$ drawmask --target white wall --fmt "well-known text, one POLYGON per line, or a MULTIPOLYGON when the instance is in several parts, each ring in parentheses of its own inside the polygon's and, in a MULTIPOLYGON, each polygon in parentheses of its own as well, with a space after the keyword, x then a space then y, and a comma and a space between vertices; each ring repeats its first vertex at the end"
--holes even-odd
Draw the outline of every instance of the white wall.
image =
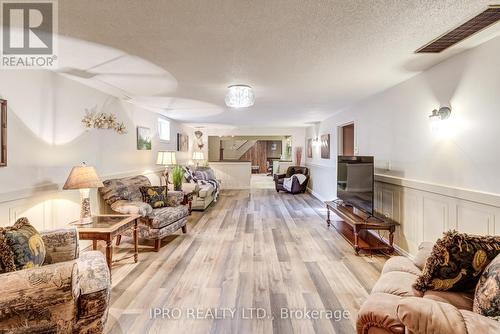
MULTIPOLYGON (((337 127, 351 121, 355 121, 356 145, 359 155, 375 155, 377 167, 384 169, 390 164, 392 170, 383 172, 387 174, 450 186, 500 194, 500 174, 497 169, 500 164, 500 71, 498 60, 500 53, 500 36, 472 50, 453 57, 409 80, 341 112, 321 123, 319 134, 329 132, 332 137, 332 158, 337 155, 336 145, 337 127), (450 119, 446 123, 446 131, 439 133, 432 132, 428 116, 434 108, 451 103, 453 111, 450 119)), ((335 165, 335 159, 329 160, 319 159, 319 146, 313 159, 308 159, 309 164, 331 167, 335 165)), ((308 138, 313 134, 314 128, 308 128, 308 138)))
MULTIPOLYGON (((159 168, 155 164, 157 150, 176 150, 176 132, 182 131, 180 125, 171 121, 171 142, 160 142, 156 133, 158 114, 147 111, 51 72, 38 70, 0 70, 0 96, 8 101, 8 167, 0 168, 0 226, 13 221, 18 215, 30 212, 32 207, 41 207, 31 218, 37 225, 44 227, 43 221, 53 221, 53 215, 60 217, 60 224, 55 222, 48 225, 65 225, 68 219, 78 218, 78 191, 58 191, 68 175, 71 167, 85 161, 88 165, 92 165, 103 178, 120 174, 146 173, 159 168), (86 110, 95 106, 98 111, 115 113, 119 121, 124 121, 128 131, 127 135, 120 135, 111 130, 85 130, 81 122, 86 110), (136 126, 143 126, 151 128, 154 134, 152 151, 137 151, 136 146, 136 126), (50 195, 45 191, 53 191, 50 195), (23 203, 15 202, 22 199, 23 203), (33 199, 39 195, 40 199, 33 199)), ((181 155, 178 160, 187 159, 187 154, 181 155)))
MULTIPOLYGON (((307 130, 307 138, 326 133, 331 133, 331 160, 320 159, 319 147, 314 147, 314 158, 306 160, 312 171, 311 190, 321 199, 331 199, 335 197, 337 142, 337 127, 355 121, 355 149, 359 155, 375 155, 377 173, 399 177, 400 179, 440 185, 457 189, 467 189, 475 192, 500 194, 500 144, 500 67, 498 63, 500 52, 500 36, 480 46, 453 57, 402 83, 340 112, 320 123, 319 130, 313 126, 307 130), (433 130, 428 115, 441 105, 452 105, 452 114, 449 120, 441 123, 441 129, 433 130)), ((434 239, 435 234, 421 237, 434 239)))

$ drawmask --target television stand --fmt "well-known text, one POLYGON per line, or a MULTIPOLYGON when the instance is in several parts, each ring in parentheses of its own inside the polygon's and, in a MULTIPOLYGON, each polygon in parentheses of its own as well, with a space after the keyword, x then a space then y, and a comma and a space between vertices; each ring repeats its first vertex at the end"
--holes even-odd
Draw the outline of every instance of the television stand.
POLYGON ((394 252, 393 242, 395 227, 399 224, 388 218, 380 218, 369 215, 360 210, 350 206, 346 206, 335 201, 327 201, 325 203, 327 210, 327 223, 328 227, 333 226, 354 248, 356 255, 361 251, 379 251, 394 252), (373 235, 368 231, 378 231, 385 230, 389 231, 389 242, 387 243, 373 235), (330 210, 341 219, 331 222, 330 216, 330 210))

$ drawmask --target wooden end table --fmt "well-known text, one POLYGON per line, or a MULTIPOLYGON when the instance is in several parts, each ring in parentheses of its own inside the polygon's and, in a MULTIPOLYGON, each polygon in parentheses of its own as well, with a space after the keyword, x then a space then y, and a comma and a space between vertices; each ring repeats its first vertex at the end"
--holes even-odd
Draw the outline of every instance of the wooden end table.
MULTIPOLYGON (((77 228, 80 240, 92 240, 93 244, 93 250, 96 250, 97 246, 97 241, 102 240, 106 242, 106 260, 111 274, 111 272, 113 249, 113 238, 120 235, 127 230, 132 229, 133 231, 134 247, 134 262, 138 262, 138 238, 137 233, 138 219, 142 216, 138 215, 98 215, 92 217, 93 223, 82 225, 77 221, 70 224, 77 228)), ((120 259, 121 260, 132 257, 131 256, 120 259)))
POLYGON ((192 202, 195 192, 196 191, 192 191, 190 192, 183 192, 184 195, 183 200, 181 204, 184 205, 188 205, 189 214, 191 215, 192 209, 192 202))

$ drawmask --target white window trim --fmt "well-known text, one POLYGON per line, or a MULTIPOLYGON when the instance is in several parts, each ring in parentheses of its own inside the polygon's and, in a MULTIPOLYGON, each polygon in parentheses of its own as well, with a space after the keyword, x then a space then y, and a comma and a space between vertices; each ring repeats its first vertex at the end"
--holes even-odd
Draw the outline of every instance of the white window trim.
POLYGON ((172 133, 171 132, 171 124, 170 120, 163 118, 162 119, 161 117, 157 119, 157 129, 158 137, 161 142, 171 142, 172 133), (161 129, 162 123, 164 124, 168 124, 168 139, 163 139, 161 136, 161 129))

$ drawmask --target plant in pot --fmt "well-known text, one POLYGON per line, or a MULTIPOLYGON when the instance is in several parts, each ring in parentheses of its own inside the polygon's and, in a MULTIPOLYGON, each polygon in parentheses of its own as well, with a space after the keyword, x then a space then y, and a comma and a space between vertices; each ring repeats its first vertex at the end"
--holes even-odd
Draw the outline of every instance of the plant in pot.
POLYGON ((174 186, 174 190, 177 191, 181 191, 182 189, 182 181, 184 172, 181 166, 175 166, 172 171, 172 181, 174 186))

